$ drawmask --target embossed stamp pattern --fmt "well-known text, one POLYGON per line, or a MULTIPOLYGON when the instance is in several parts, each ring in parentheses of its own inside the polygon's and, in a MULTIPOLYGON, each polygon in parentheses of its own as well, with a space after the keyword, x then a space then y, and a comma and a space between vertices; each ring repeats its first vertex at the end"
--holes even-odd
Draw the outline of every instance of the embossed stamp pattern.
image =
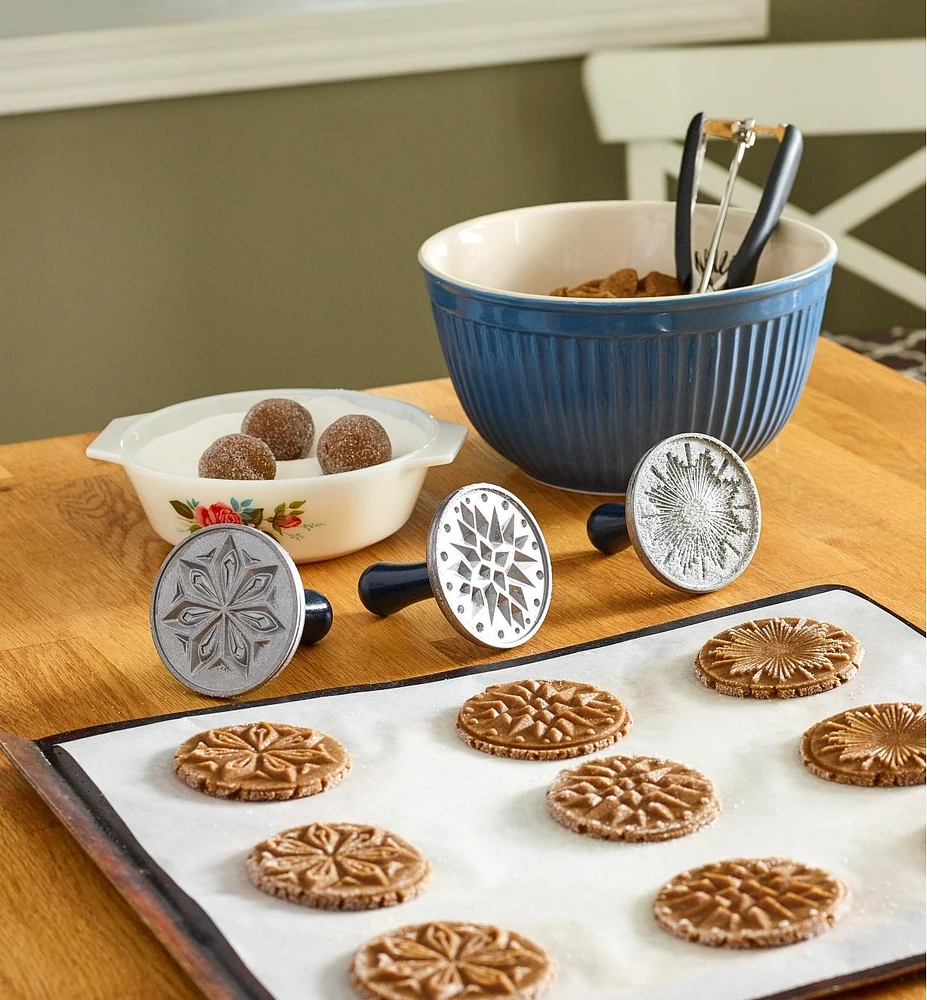
POLYGON ((262 532, 248 526, 227 524, 203 528, 177 545, 167 557, 154 585, 151 608, 152 635, 162 661, 182 683, 201 693, 222 697, 243 693, 271 678, 288 663, 299 641, 304 620, 304 593, 295 567, 282 548, 262 532))
POLYGON ((750 562, 758 542, 761 520, 759 498, 751 475, 737 454, 722 443, 704 435, 690 434, 668 439, 651 450, 636 467, 628 488, 629 531, 639 556, 657 576, 667 583, 687 591, 703 592, 718 589, 739 576, 750 562))
POLYGON ((396 905, 419 896, 430 880, 432 866, 416 847, 391 832, 372 826, 349 823, 314 823, 286 830, 258 844, 249 854, 247 864, 249 878, 264 892, 315 908, 330 910, 367 910, 396 905))
POLYGON ((721 812, 720 798, 712 781, 695 768, 664 758, 641 756, 616 756, 589 760, 560 773, 547 792, 548 811, 557 822, 576 832, 603 839, 635 841, 661 841, 684 836, 712 822, 721 812))
POLYGON ((653 906, 654 917, 664 930, 683 939, 711 946, 746 949, 781 946, 798 942, 825 932, 850 908, 850 890, 843 882, 824 870, 781 858, 735 859, 708 864, 676 876, 659 891, 653 906))
POLYGON ((847 710, 825 719, 809 729, 802 738, 801 753, 805 766, 817 776, 839 783, 866 786, 905 786, 925 783, 925 710, 923 704, 896 702, 868 705, 847 710))
POLYGON ((185 741, 175 753, 173 763, 175 772, 187 785, 215 797, 256 801, 298 798, 316 794, 341 781, 350 771, 351 761, 347 750, 332 737, 308 728, 264 722, 212 729, 198 734, 185 741))
POLYGON ((489 484, 474 484, 449 495, 436 512, 429 531, 428 566, 433 592, 449 621, 465 636, 495 648, 512 648, 528 640, 543 623, 549 606, 551 591, 551 564, 544 536, 530 512, 513 494, 489 484))
POLYGON ((518 759, 565 759, 589 753, 611 745, 626 732, 631 723, 630 713, 616 696, 592 685, 564 680, 525 680, 491 686, 466 701, 458 714, 457 725, 458 734, 469 746, 487 753, 518 759))
POLYGON ((544 949, 521 935, 494 926, 456 922, 435 922, 399 928, 370 941, 356 952, 351 967, 351 977, 357 993, 366 1000, 521 1000, 534 1000, 543 993, 556 974, 555 964, 544 949))
POLYGON ((695 662, 695 672, 706 685, 725 695, 759 698, 785 698, 815 694, 836 687, 850 679, 858 670, 864 651, 858 641, 846 630, 834 625, 805 618, 784 617, 751 621, 728 629, 711 638, 700 650, 695 662))

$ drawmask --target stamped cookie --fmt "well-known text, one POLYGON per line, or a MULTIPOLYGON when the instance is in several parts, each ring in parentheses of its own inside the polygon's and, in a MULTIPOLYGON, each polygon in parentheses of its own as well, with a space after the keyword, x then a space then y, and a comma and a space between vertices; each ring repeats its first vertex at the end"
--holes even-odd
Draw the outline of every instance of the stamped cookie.
POLYGON ((617 756, 590 760, 560 773, 547 792, 547 806, 552 817, 560 824, 579 833, 603 839, 633 841, 662 841, 685 836, 714 821, 721 812, 720 798, 712 781, 695 768, 664 758, 641 756, 617 756))
POLYGON ((696 673, 705 685, 727 695, 764 699, 806 696, 836 687, 850 679, 858 670, 864 651, 859 642, 847 631, 834 625, 800 617, 785 617, 751 621, 728 629, 711 638, 700 650, 694 665, 696 673))
POLYGON ((368 942, 355 953, 349 973, 357 993, 366 1000, 448 1000, 459 997, 483 1000, 533 1000, 541 995, 556 976, 556 964, 542 947, 514 932, 487 925, 447 921, 400 927, 368 942))
POLYGON ((247 870, 252 882, 262 891, 301 904, 327 910, 362 910, 382 908, 411 900, 423 892, 431 878, 431 865, 417 848, 391 832, 372 826, 350 823, 315 823, 284 831, 256 845, 247 858, 247 870))
POLYGON ((654 902, 653 910, 656 921, 667 932, 683 939, 709 946, 748 949, 788 945, 816 936, 826 931, 850 908, 851 894, 846 884, 824 870, 781 858, 733 859, 704 865, 676 876, 661 889, 654 902))
POLYGON ((347 750, 334 738, 308 728, 263 722, 211 729, 193 736, 179 747, 173 758, 173 769, 184 782, 199 791, 215 797, 254 801, 283 800, 316 794, 341 781, 350 771, 351 761, 347 750))
POLYGON ((925 783, 925 707, 917 703, 895 702, 868 705, 844 711, 821 721, 805 732, 801 744, 802 761, 809 770, 820 777, 839 783, 866 786, 905 786, 925 783))
POLYGON ((603 749, 618 740, 631 725, 631 717, 623 704, 612 694, 588 684, 564 680, 525 680, 491 686, 466 701, 458 713, 457 732, 469 746, 487 753, 510 758, 535 760, 566 759, 603 749))

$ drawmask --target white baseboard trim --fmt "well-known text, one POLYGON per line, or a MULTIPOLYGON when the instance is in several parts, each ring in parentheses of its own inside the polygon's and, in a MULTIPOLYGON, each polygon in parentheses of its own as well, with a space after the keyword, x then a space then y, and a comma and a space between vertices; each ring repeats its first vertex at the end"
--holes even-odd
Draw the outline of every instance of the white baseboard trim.
POLYGON ((212 21, 0 39, 0 116, 118 103, 568 57, 604 48, 758 38, 767 31, 768 0, 461 0, 455 3, 426 3, 374 9, 212 21))

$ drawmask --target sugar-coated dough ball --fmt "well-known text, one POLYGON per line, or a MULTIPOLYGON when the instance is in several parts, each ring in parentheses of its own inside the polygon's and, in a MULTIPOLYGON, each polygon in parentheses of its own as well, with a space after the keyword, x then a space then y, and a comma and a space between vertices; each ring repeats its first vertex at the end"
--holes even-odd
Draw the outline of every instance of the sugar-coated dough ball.
POLYGON ((231 480, 270 480, 275 478, 276 464, 271 448, 263 441, 255 437, 244 434, 230 434, 219 438, 205 450, 199 460, 198 475, 203 478, 231 480))
POLYGON ((284 398, 268 398, 257 403, 245 414, 241 429, 243 434, 259 438, 268 445, 276 460, 283 461, 302 459, 309 455, 314 436, 314 423, 310 412, 296 401, 284 398))
POLYGON ((387 432, 379 422, 370 416, 358 414, 349 414, 335 421, 320 435, 317 451, 317 458, 324 474, 335 474, 373 466, 390 460, 392 456, 391 444, 387 432))

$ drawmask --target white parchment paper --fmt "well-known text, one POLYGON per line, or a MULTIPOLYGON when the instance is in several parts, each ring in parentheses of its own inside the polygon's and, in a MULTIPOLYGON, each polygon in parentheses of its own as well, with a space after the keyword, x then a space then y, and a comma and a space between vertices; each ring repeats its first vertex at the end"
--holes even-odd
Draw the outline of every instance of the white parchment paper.
POLYGON ((813 776, 799 762, 799 739, 810 724, 851 706, 890 700, 924 701, 924 640, 914 631, 860 596, 834 591, 761 609, 751 616, 804 615, 841 624, 861 639, 867 653, 856 679, 832 692, 777 703, 720 696, 697 681, 690 663, 708 637, 750 616, 743 613, 519 667, 404 688, 349 694, 164 722, 68 742, 66 746, 155 861, 205 910, 254 974, 278 1000, 349 1000, 353 995, 346 973, 351 955, 365 940, 395 926, 437 919, 473 920, 515 929, 545 946, 557 959, 561 970, 549 1000, 629 1000, 645 996, 665 1000, 743 1000, 878 965, 924 951, 925 787, 890 789, 840 786, 813 776), (529 677, 571 678, 604 686, 626 701, 634 720, 628 736, 602 754, 655 754, 692 764, 714 778, 725 808, 716 823, 692 836, 659 844, 625 844, 591 840, 560 827, 545 812, 545 789, 567 762, 508 761, 471 750, 454 734, 460 703, 487 684, 529 677), (675 939, 656 927, 650 912, 654 894, 674 873, 709 861, 750 855, 784 855, 828 869, 849 883, 855 896, 852 911, 828 934, 803 944, 753 953, 711 949, 675 939), (416 844, 433 862, 435 879, 423 896, 405 905, 368 913, 326 913, 261 894, 245 876, 244 858, 254 843, 284 828, 317 820, 362 822, 384 826, 416 844), (350 749, 355 767, 346 782, 318 796, 292 802, 252 804, 214 800, 183 785, 170 770, 173 751, 187 737, 210 727, 260 719, 312 726, 335 736, 350 749))

